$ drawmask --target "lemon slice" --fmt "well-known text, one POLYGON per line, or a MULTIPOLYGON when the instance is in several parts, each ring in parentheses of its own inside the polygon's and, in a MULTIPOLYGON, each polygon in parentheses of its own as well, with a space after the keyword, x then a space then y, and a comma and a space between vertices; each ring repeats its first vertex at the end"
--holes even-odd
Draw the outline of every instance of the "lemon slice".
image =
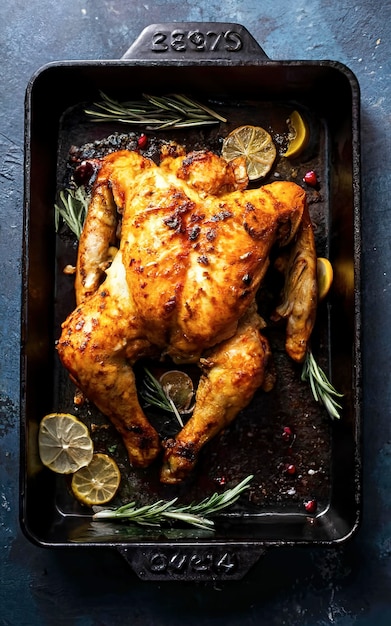
POLYGON ((94 454, 90 463, 73 474, 71 484, 71 488, 74 495, 80 502, 89 506, 105 504, 113 498, 117 491, 120 484, 121 474, 116 462, 106 454, 97 453, 94 454))
POLYGON ((179 411, 186 411, 190 406, 194 393, 194 387, 191 378, 184 372, 177 370, 169 370, 160 377, 159 381, 166 395, 172 400, 179 411))
POLYGON ((261 127, 249 125, 244 125, 235 129, 224 139, 221 153, 223 158, 227 161, 231 161, 235 158, 245 156, 247 172, 249 180, 255 180, 265 176, 270 170, 276 157, 276 149, 271 136, 266 130, 261 127))
POLYGON ((74 472, 90 463, 93 453, 93 443, 86 425, 71 414, 59 413, 53 413, 45 416, 40 423, 38 435, 39 453, 42 463, 55 472, 62 474, 68 474, 74 472))
POLYGON ((321 301, 328 293, 330 288, 333 281, 333 270, 332 266, 330 262, 327 258, 319 257, 317 260, 317 270, 318 292, 318 297, 321 301))
POLYGON ((309 138, 309 130, 307 125, 298 111, 294 110, 287 121, 289 130, 289 142, 288 147, 283 156, 290 158, 297 157, 304 149, 307 146, 309 138))

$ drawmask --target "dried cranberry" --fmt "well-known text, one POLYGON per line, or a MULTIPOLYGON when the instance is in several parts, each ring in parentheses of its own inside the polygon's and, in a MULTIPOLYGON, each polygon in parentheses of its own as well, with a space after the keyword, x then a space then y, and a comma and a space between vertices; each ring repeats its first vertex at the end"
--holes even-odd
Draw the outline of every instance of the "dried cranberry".
POLYGON ((146 146, 148 142, 148 139, 146 134, 142 133, 138 139, 137 142, 139 149, 144 149, 146 146))
POLYGON ((292 438, 293 434, 293 433, 290 427, 288 426, 286 426, 283 428, 282 437, 285 441, 289 441, 292 438))
POLYGON ((304 501, 304 506, 306 511, 311 514, 315 513, 317 509, 317 504, 316 500, 312 499, 311 499, 304 501))
POLYGON ((316 186, 318 182, 316 172, 313 170, 309 170, 304 176, 303 181, 308 185, 314 187, 316 186))
POLYGON ((94 164, 90 161, 85 160, 81 162, 79 166, 75 169, 74 174, 74 180, 78 186, 88 184, 95 172, 95 168, 94 164))

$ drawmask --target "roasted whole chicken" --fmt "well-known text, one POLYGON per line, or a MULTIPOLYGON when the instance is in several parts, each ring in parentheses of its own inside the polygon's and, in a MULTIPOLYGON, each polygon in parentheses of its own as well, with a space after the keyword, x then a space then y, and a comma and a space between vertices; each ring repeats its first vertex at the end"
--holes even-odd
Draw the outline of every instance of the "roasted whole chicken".
POLYGON ((59 357, 78 387, 112 422, 122 437, 132 465, 145 468, 163 452, 161 479, 163 483, 179 483, 190 473, 203 446, 232 421, 251 400, 258 388, 269 389, 273 386, 269 344, 262 332, 265 322, 257 312, 256 294, 270 263, 270 252, 277 249, 278 264, 285 277, 282 301, 274 313, 274 320, 286 319, 286 351, 295 362, 303 362, 314 323, 317 303, 316 258, 313 230, 307 209, 305 191, 293 182, 276 182, 249 190, 244 160, 240 158, 228 163, 210 151, 197 151, 177 156, 165 156, 158 165, 134 151, 118 151, 100 160, 86 221, 79 243, 75 285, 77 306, 63 324, 58 346, 59 357), (177 364, 197 363, 202 368, 193 414, 175 438, 162 441, 139 405, 133 366, 142 357, 168 359, 177 364))

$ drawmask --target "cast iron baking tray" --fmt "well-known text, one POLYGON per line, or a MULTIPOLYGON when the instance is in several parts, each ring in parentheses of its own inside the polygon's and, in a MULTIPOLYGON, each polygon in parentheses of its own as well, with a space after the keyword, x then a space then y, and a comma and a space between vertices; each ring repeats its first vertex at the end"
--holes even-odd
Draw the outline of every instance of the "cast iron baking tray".
POLYGON ((21 526, 28 537, 38 545, 49 547, 109 546, 123 554, 138 575, 146 580, 236 579, 242 577, 269 547, 338 544, 351 536, 359 525, 361 496, 360 404, 361 400, 360 303, 360 200, 359 85, 349 68, 336 61, 270 60, 244 26, 228 23, 170 23, 149 25, 120 60, 70 61, 49 64, 34 74, 27 88, 26 103, 21 416, 21 526), (59 362, 55 347, 61 323, 74 306, 73 279, 62 272, 66 264, 75 264, 77 242, 63 226, 56 234, 54 223, 54 204, 66 182, 71 160, 131 146, 138 131, 116 122, 93 123, 83 111, 100 97, 100 91, 121 102, 148 94, 184 93, 217 109, 229 120, 223 130, 220 125, 189 131, 172 131, 162 135, 185 143, 189 147, 221 147, 221 136, 240 124, 261 125, 272 133, 279 155, 265 183, 281 178, 301 182, 306 171, 315 169, 319 182, 317 189, 307 188, 310 213, 314 224, 318 256, 328 256, 334 268, 334 283, 326 300, 319 305, 311 350, 337 390, 343 394, 340 420, 331 420, 323 406, 315 401, 307 384, 300 379, 301 367, 289 362, 282 345, 283 330, 271 325, 268 331, 279 377, 272 393, 260 393, 226 430, 206 446, 193 476, 180 488, 159 484, 157 469, 135 470, 128 465, 120 439, 107 420, 92 405, 74 406, 74 387, 59 362), (77 414, 92 430, 96 451, 108 451, 115 456, 123 475, 118 502, 136 499, 141 505, 176 496, 187 503, 231 487, 250 474, 254 476, 249 489, 235 506, 218 516, 214 532, 176 526, 156 528, 92 521, 91 511, 75 502, 66 479, 41 466, 36 437, 41 418, 52 410, 77 414), (301 156, 289 162, 282 157, 287 119, 295 108, 308 120, 311 140, 301 156), (308 513, 303 503, 311 498, 317 502, 316 512, 308 513), (283 471, 287 464, 295 464, 295 476, 283 471), (282 435, 288 426, 293 436, 288 440, 282 435))

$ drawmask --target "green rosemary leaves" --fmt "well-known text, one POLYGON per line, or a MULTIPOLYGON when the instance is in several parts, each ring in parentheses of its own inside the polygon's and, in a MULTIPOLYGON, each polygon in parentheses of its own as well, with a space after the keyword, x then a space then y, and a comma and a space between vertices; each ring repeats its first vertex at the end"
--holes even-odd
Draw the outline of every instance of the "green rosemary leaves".
POLYGON ((149 129, 157 130, 185 128, 219 123, 228 121, 224 117, 203 104, 197 102, 182 94, 173 94, 161 96, 155 96, 147 94, 142 94, 143 100, 130 101, 121 103, 100 92, 101 101, 93 103, 93 108, 85 110, 85 114, 91 117, 93 122, 115 121, 132 125, 142 125, 149 129))

